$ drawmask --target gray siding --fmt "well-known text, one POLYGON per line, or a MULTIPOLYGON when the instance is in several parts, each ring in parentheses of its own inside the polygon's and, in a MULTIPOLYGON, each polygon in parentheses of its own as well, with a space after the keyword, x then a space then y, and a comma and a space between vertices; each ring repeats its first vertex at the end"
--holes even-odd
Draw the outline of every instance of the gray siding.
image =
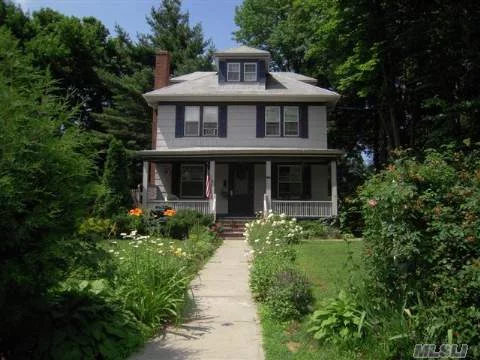
POLYGON ((290 137, 282 137, 280 138, 272 137, 256 138, 256 105, 228 105, 227 110, 227 137, 223 138, 215 137, 189 137, 175 138, 175 113, 176 109, 174 105, 158 105, 157 132, 157 150, 190 147, 280 147, 306 148, 327 149, 327 131, 326 110, 325 106, 308 106, 308 138, 290 137))
POLYGON ((166 164, 156 163, 155 168, 155 180, 154 182, 157 187, 157 198, 165 200, 167 196, 171 194, 171 184, 172 164, 166 164))

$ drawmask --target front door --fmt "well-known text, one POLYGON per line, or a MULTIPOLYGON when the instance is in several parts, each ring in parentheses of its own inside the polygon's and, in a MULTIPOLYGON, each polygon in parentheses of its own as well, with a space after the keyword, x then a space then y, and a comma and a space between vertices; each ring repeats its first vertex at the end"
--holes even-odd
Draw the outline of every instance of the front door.
POLYGON ((229 215, 236 216, 252 216, 254 213, 253 207, 254 191, 254 169, 252 164, 240 163, 229 164, 229 199, 228 203, 229 215))

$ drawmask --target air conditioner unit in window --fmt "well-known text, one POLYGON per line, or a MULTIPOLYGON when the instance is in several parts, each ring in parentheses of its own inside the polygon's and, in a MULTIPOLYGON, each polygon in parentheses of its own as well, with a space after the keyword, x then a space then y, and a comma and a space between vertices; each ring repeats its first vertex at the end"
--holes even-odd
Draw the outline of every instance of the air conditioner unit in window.
POLYGON ((215 128, 204 128, 203 131, 203 135, 206 136, 217 136, 217 129, 215 128))

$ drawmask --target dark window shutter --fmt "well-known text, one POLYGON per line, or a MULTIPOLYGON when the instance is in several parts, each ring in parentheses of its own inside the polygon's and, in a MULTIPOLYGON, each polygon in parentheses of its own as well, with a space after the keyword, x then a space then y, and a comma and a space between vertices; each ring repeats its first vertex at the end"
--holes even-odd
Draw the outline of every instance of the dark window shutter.
POLYGON ((257 138, 261 138, 265 137, 265 106, 263 105, 257 105, 257 110, 256 129, 256 136, 257 138))
POLYGON ((227 105, 220 105, 219 108, 219 117, 218 132, 218 136, 221 137, 227 137, 227 105))
POLYGON ((308 138, 308 106, 306 105, 301 105, 299 109, 299 134, 301 138, 308 138))
POLYGON ((175 137, 183 137, 184 135, 184 121, 185 109, 183 105, 177 105, 176 108, 176 113, 175 132, 175 137))
POLYGON ((303 195, 304 199, 311 199, 311 169, 310 165, 305 165, 304 163, 303 168, 303 195))
POLYGON ((278 168, 277 164, 273 164, 272 162, 271 173, 271 183, 272 189, 271 187, 272 195, 272 199, 277 199, 278 193, 278 168))
POLYGON ((257 81, 262 82, 264 82, 266 78, 265 65, 265 61, 258 61, 257 64, 257 81))
POLYGON ((171 173, 172 179, 171 185, 172 189, 172 194, 178 196, 180 199, 180 185, 181 181, 180 176, 181 176, 180 169, 180 163, 173 163, 172 166, 172 175, 171 173))
POLYGON ((227 75, 227 65, 226 61, 219 61, 219 65, 218 78, 219 83, 227 82, 226 81, 227 75))

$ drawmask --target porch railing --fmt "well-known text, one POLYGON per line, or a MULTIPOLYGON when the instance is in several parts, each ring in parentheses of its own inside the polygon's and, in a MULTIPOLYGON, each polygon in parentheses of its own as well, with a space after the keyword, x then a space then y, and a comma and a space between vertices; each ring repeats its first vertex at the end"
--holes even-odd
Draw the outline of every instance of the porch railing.
POLYGON ((271 200, 272 211, 276 213, 284 213, 288 216, 296 217, 300 218, 305 217, 332 217, 332 202, 328 201, 312 201, 280 200, 271 200))
POLYGON ((160 208, 169 207, 176 210, 185 209, 190 209, 195 210, 204 214, 210 214, 210 207, 209 200, 152 200, 148 200, 148 207, 152 209, 160 208))

